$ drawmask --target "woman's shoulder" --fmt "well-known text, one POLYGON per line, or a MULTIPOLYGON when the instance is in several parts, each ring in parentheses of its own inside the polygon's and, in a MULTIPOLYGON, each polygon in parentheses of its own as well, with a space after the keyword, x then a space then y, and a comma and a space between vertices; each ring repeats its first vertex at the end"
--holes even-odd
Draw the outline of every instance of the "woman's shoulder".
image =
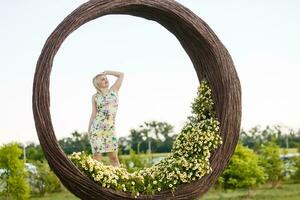
POLYGON ((97 97, 98 93, 97 92, 93 94, 92 97, 94 99, 97 97))

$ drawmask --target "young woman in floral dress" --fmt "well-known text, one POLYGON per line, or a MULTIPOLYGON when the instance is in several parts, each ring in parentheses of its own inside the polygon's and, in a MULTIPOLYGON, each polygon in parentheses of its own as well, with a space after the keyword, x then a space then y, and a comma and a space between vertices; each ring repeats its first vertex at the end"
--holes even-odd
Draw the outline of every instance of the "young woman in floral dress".
POLYGON ((101 73, 96 75, 93 79, 93 83, 97 91, 92 97, 92 112, 89 123, 88 130, 89 140, 92 148, 93 158, 101 162, 102 157, 102 153, 107 152, 110 160, 113 166, 119 167, 120 165, 118 158, 118 140, 116 136, 115 129, 115 119, 118 107, 118 92, 121 86, 124 76, 124 72, 110 71, 104 71, 101 73), (112 75, 117 77, 117 79, 113 85, 109 89, 109 82, 106 75, 112 75))

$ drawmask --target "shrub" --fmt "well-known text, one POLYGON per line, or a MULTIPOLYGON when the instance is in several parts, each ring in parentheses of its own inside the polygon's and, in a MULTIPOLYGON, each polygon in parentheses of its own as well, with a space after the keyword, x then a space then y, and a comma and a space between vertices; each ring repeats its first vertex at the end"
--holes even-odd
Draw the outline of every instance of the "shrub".
POLYGON ((280 148, 273 140, 263 144, 259 151, 259 162, 261 166, 263 166, 267 176, 267 181, 268 181, 272 183, 272 188, 277 187, 280 181, 283 180, 284 176, 283 171, 284 173, 284 164, 282 160, 280 158, 280 148))
POLYGON ((36 161, 33 163, 36 167, 36 171, 34 172, 29 172, 29 177, 30 183, 32 190, 33 193, 37 193, 40 196, 44 196, 46 193, 57 192, 61 191, 62 187, 61 186, 60 180, 58 179, 54 173, 50 168, 47 162, 36 161))
POLYGON ((224 189, 249 188, 248 189, 255 188, 253 187, 258 186, 266 181, 267 177, 264 171, 263 167, 258 165, 258 156, 253 150, 248 148, 244 146, 239 142, 234 153, 229 162, 228 166, 225 170, 222 175, 222 184, 224 185, 224 189))
POLYGON ((148 164, 147 164, 145 159, 140 156, 142 155, 136 154, 136 153, 131 147, 130 149, 130 153, 128 158, 123 158, 122 162, 124 162, 128 171, 129 172, 133 172, 137 170, 141 169, 145 167, 148 167, 148 164))
POLYGON ((300 182, 300 157, 296 157, 295 159, 294 157, 295 166, 296 170, 294 174, 291 176, 292 180, 294 180, 296 182, 300 182))
POLYGON ((10 143, 3 145, 0 149, 0 169, 4 169, 3 170, 0 175, 3 186, 4 185, 1 191, 0 190, 0 195, 3 195, 7 197, 5 198, 21 199, 19 200, 25 199, 29 199, 30 189, 29 185, 26 179, 28 174, 26 170, 25 169, 24 162, 18 158, 22 155, 22 149, 18 147, 18 143, 10 143))

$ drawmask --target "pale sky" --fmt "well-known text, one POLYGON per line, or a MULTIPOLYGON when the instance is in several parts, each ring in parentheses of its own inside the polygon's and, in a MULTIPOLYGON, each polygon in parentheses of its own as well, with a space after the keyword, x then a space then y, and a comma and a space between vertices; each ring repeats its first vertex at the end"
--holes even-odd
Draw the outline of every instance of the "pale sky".
MULTIPOLYGON (((125 15, 107 15, 85 24, 68 36, 60 48, 54 60, 50 83, 51 115, 55 132, 58 139, 70 136, 72 131, 86 132, 91 112, 91 97, 95 90, 92 84, 92 77, 104 70, 122 71, 125 75, 122 87, 119 92, 119 107, 116 119, 116 132, 118 137, 128 136, 130 128, 136 128, 145 121, 150 120, 165 121, 175 126, 175 132, 180 131, 183 122, 190 113, 190 105, 196 95, 196 89, 199 83, 193 66, 188 56, 176 38, 158 23, 141 18, 125 15)), ((300 54, 300 27, 300 1, 294 0, 255 0, 251 1, 241 0, 220 1, 214 0, 177 0, 194 12, 210 26, 227 48, 232 57, 241 82, 242 90, 242 128, 248 129, 256 125, 284 124, 294 129, 300 129, 300 54)), ((0 144, 14 141, 23 142, 38 141, 32 110, 32 88, 37 59, 46 40, 59 23, 71 12, 85 1, 81 0, 65 1, 7 0, 0 2, 0 89, 1 93, 0 104, 0 144)), ((111 85, 117 79, 112 76, 108 76, 111 85)))

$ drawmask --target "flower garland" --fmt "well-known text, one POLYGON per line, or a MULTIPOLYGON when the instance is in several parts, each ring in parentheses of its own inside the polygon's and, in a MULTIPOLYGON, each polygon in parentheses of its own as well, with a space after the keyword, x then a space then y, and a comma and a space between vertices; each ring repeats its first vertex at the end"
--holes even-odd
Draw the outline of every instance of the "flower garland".
POLYGON ((173 195, 177 187, 183 183, 188 183, 199 179, 203 176, 210 173, 212 169, 210 166, 209 160, 212 151, 216 149, 222 142, 219 132, 219 122, 216 117, 214 109, 214 104, 211 95, 211 91, 206 80, 203 80, 198 88, 197 95, 192 104, 192 114, 187 120, 180 133, 176 138, 173 144, 171 152, 167 157, 150 167, 138 170, 130 174, 122 163, 120 167, 107 166, 83 152, 75 152, 67 157, 82 171, 103 187, 112 188, 118 191, 129 192, 135 198, 141 194, 153 195, 161 191, 170 189, 173 195))

